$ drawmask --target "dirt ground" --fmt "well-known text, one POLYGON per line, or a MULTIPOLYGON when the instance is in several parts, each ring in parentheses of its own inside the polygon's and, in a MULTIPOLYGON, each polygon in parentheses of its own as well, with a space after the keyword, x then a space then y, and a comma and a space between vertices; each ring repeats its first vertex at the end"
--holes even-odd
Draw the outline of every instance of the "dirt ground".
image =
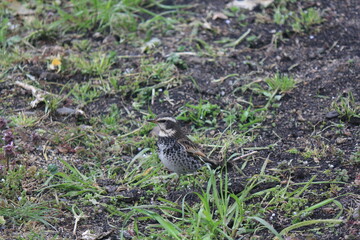
MULTIPOLYGON (((360 149, 360 117, 346 119, 333 112, 332 104, 336 99, 352 95, 357 106, 360 101, 360 6, 356 0, 332 1, 316 1, 304 1, 290 5, 295 9, 300 6, 304 9, 314 7, 320 10, 325 21, 317 25, 308 33, 296 33, 283 26, 267 21, 272 9, 259 7, 246 13, 246 17, 240 26, 234 19, 213 19, 209 16, 224 9, 227 1, 165 1, 180 4, 196 4, 190 9, 192 16, 182 16, 190 21, 206 21, 211 27, 199 27, 197 38, 190 42, 184 37, 192 35, 193 27, 184 27, 181 31, 155 32, 151 34, 161 40, 161 49, 152 55, 152 61, 157 62, 166 59, 169 53, 176 52, 179 46, 196 47, 204 52, 209 44, 215 52, 220 49, 219 39, 226 37, 236 39, 249 29, 256 39, 250 42, 244 41, 222 53, 216 52, 216 58, 208 54, 185 54, 180 57, 187 66, 177 65, 176 73, 182 80, 170 87, 160 87, 153 104, 149 103, 140 111, 134 107, 134 95, 121 93, 101 95, 83 107, 86 117, 70 117, 57 114, 47 115, 37 126, 23 130, 18 127, 16 139, 31 139, 31 133, 40 127, 56 132, 64 131, 64 127, 91 125, 90 119, 109 113, 110 106, 114 104, 123 109, 121 118, 141 120, 142 113, 150 110, 155 113, 168 112, 178 116, 185 103, 199 103, 200 99, 227 109, 241 101, 252 101, 255 106, 262 107, 268 102, 264 96, 242 87, 257 80, 260 85, 264 84, 263 80, 277 73, 288 74, 297 81, 296 88, 283 94, 277 106, 273 106, 260 127, 250 134, 257 135, 254 140, 240 146, 236 144, 230 145, 227 156, 240 152, 245 153, 256 150, 255 161, 249 161, 243 176, 238 176, 234 164, 240 167, 244 162, 240 160, 229 166, 229 176, 232 183, 230 191, 238 193, 242 190, 243 179, 260 173, 265 159, 269 160, 266 169, 266 174, 278 176, 285 185, 289 182, 296 183, 311 181, 324 182, 336 180, 343 183, 338 189, 331 184, 320 184, 312 186, 312 192, 307 194, 309 206, 330 197, 336 198, 346 211, 342 214, 346 223, 336 226, 336 231, 319 230, 321 234, 308 234, 306 230, 288 239, 359 239, 360 183, 359 156, 354 160, 360 149), (171 101, 164 101, 166 89, 171 101), (276 43, 274 41, 274 32, 280 33, 276 43), (330 196, 321 195, 322 192, 329 192, 330 196), (222 78, 231 74, 238 74, 231 77, 222 78)), ((89 80, 89 75, 78 73, 65 74, 49 71, 43 61, 36 62, 36 56, 57 46, 61 46, 75 38, 74 34, 65 34, 54 41, 38 41, 31 60, 18 63, 22 68, 11 69, 0 84, 2 114, 6 117, 24 110, 38 116, 44 113, 44 104, 29 110, 29 103, 32 99, 30 93, 14 85, 14 81, 25 81, 28 74, 36 78, 44 90, 57 94, 63 94, 60 86, 69 82, 81 83, 89 80)), ((50 162, 59 163, 59 159, 69 160, 81 170, 82 160, 74 155, 74 148, 40 139, 38 145, 20 148, 15 164, 24 164, 29 167, 46 168, 50 162), (43 159, 44 145, 54 150, 48 152, 48 159, 43 159)), ((89 217, 79 226, 79 230, 99 229, 109 234, 100 239, 118 239, 116 228, 122 226, 117 217, 107 218, 101 210, 94 210, 91 205, 81 208, 89 217)), ((103 44, 105 36, 96 39, 93 33, 81 36, 102 47, 102 51, 114 51, 119 55, 137 56, 145 54, 131 44, 103 44)), ((73 216, 59 214, 53 224, 59 239, 73 239, 73 216)), ((127 69, 139 67, 139 57, 119 58, 111 68, 127 69)), ((125 191, 130 205, 142 198, 150 199, 145 190, 135 188, 125 191)), ((289 219, 275 209, 275 218, 272 222, 275 229, 281 230, 290 224, 289 219)), ((216 127, 202 133, 211 137, 225 129, 224 115, 220 113, 217 117, 218 123, 216 127)), ((333 218, 335 209, 318 209, 311 215, 311 219, 324 219, 333 218)), ((12 228, 0 226, 1 239, 17 239, 11 237, 17 226, 12 228)), ((172 201, 182 195, 181 191, 170 191, 164 197, 172 201)), ((98 180, 99 187, 112 186, 116 184, 108 179, 98 180)), ((37 186, 27 194, 36 198, 37 186)), ((184 122, 184 127, 191 131, 192 122, 184 122)), ((133 158, 124 150, 121 157, 128 159, 133 158)), ((33 226, 21 226, 21 231, 29 230, 33 226)), ((215 150, 214 157, 221 158, 221 153, 215 150)), ((273 239, 268 234, 257 239, 273 239)), ((69 100, 67 106, 76 108, 75 104, 69 100)), ((73 202, 72 197, 59 200, 73 202)), ((109 142, 93 148, 104 148, 109 142)), ((132 153, 136 154, 137 149, 130 149, 132 153)), ((212 147, 205 147, 209 152, 212 147)), ((116 131, 112 137, 116 139, 116 131)))

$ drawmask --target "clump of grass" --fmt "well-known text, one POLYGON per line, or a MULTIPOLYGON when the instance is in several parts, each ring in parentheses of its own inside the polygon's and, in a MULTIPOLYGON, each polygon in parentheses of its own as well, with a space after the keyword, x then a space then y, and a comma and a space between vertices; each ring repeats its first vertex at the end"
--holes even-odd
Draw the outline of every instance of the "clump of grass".
POLYGON ((257 125, 257 124, 262 122, 264 118, 263 114, 264 116, 265 109, 261 108, 256 109, 253 105, 250 101, 247 107, 239 104, 235 105, 232 109, 228 110, 223 110, 224 120, 228 128, 229 127, 234 128, 234 126, 237 126, 239 130, 246 130, 257 125))
POLYGON ((9 32, 8 27, 9 29, 8 22, 9 24, 9 19, 7 18, 2 18, 0 24, 0 47, 4 49, 6 48, 8 44, 7 43, 7 36, 9 32))
POLYGON ((219 115, 220 111, 220 107, 207 101, 200 100, 199 104, 196 105, 187 103, 185 106, 180 109, 181 112, 177 119, 185 121, 189 121, 195 124, 196 126, 203 127, 206 125, 211 126, 215 126, 217 123, 217 116, 219 115))
MULTIPOLYGON (((146 30, 148 35, 150 35, 154 27, 158 30, 162 23, 171 26, 174 21, 163 16, 166 12, 160 15, 149 10, 150 7, 156 6, 161 9, 175 9, 183 7, 181 6, 169 6, 161 4, 162 1, 155 0, 147 1, 130 1, 126 0, 118 1, 82 0, 76 1, 72 0, 71 8, 65 10, 59 6, 55 7, 60 16, 58 23, 65 32, 77 30, 78 32, 95 31, 102 33, 110 33, 114 35, 118 35, 124 38, 128 39, 132 37, 134 32, 140 28, 146 30)), ((167 13, 172 13, 169 10, 167 13)))
POLYGON ((43 20, 39 20, 35 18, 34 20, 29 23, 26 27, 30 29, 30 33, 24 39, 35 45, 39 41, 55 41, 57 38, 59 33, 58 32, 58 24, 57 22, 49 23, 43 20))
POLYGON ((278 91, 281 93, 287 93, 294 89, 296 87, 296 83, 294 79, 292 77, 285 75, 281 75, 280 73, 276 73, 274 77, 265 79, 265 81, 268 85, 271 90, 278 91))
POLYGON ((360 119, 360 106, 358 102, 356 102, 352 92, 348 92, 347 96, 340 96, 335 99, 331 104, 331 109, 336 111, 339 115, 342 118, 350 122, 352 118, 355 118, 360 119))
POLYGON ((291 3, 294 1, 281 1, 283 0, 277 2, 274 6, 275 6, 273 17, 273 21, 277 24, 281 25, 285 25, 291 27, 291 30, 297 33, 308 33, 312 31, 313 26, 319 24, 323 22, 323 20, 320 13, 318 9, 312 8, 308 8, 304 10, 300 7, 298 11, 292 11, 289 3, 291 3))
POLYGON ((1 188, 0 189, 0 195, 5 198, 9 200, 14 200, 18 199, 21 195, 23 190, 22 187, 22 181, 25 177, 26 173, 26 169, 22 166, 17 169, 10 170, 8 171, 4 181, 0 183, 1 188))
POLYGON ((309 8, 305 10, 300 9, 299 13, 294 16, 294 21, 291 25, 293 30, 296 32, 310 32, 313 25, 319 24, 323 21, 320 15, 319 11, 313 8, 309 8))
POLYGON ((101 76, 108 72, 109 72, 110 68, 114 63, 116 54, 113 52, 111 52, 107 54, 103 52, 99 51, 101 52, 95 52, 91 54, 89 58, 85 58, 84 56, 80 55, 73 55, 69 58, 69 62, 74 65, 72 67, 74 71, 79 71, 84 74, 88 74, 92 75, 101 76))
POLYGON ((81 103, 88 103, 90 102, 101 95, 101 91, 95 86, 90 82, 83 84, 75 84, 70 92, 70 93, 75 99, 81 103))
POLYGON ((148 225, 147 232, 134 231, 138 237, 168 237, 176 239, 182 239, 190 236, 195 239, 213 239, 221 237, 223 239, 236 239, 240 237, 249 236, 260 231, 264 234, 275 235, 277 239, 285 239, 291 231, 306 226, 312 229, 318 224, 327 224, 331 226, 344 222, 340 218, 343 210, 341 203, 331 197, 309 207, 306 193, 313 191, 309 188, 314 184, 327 184, 331 182, 314 182, 315 176, 305 183, 297 183, 290 187, 290 182, 285 186, 279 186, 280 179, 265 174, 267 162, 266 159, 260 173, 249 179, 240 193, 233 193, 229 192, 231 184, 228 179, 226 171, 221 173, 209 169, 209 179, 206 188, 194 193, 198 199, 197 203, 188 204, 186 194, 180 204, 159 198, 160 205, 140 205, 132 208, 126 219, 125 224, 132 218, 136 226, 141 221, 155 220, 158 224, 148 225), (314 211, 330 204, 336 207, 340 210, 333 219, 320 219, 306 220, 314 211), (279 232, 273 225, 274 220, 283 217, 290 218, 291 222, 279 232), (255 191, 264 184, 274 181, 278 183, 275 187, 255 191))
POLYGON ((17 126, 30 127, 34 126, 37 122, 39 120, 38 117, 33 116, 29 115, 27 115, 24 113, 19 113, 18 115, 10 117, 11 123, 17 126))
POLYGON ((0 203, 1 207, 0 208, 0 216, 2 216, 4 220, 4 224, 11 224, 15 223, 19 224, 23 224, 29 221, 34 221, 39 222, 47 226, 51 226, 49 220, 55 218, 50 216, 54 216, 54 209, 52 209, 43 204, 34 203, 27 200, 27 198, 25 190, 20 198, 20 201, 16 203, 13 201, 10 203, 1 199, 0 203))
POLYGON ((65 161, 61 161, 64 165, 68 172, 54 172, 49 178, 46 182, 47 187, 43 188, 43 190, 48 189, 57 189, 61 191, 65 192, 64 197, 68 196, 69 197, 81 196, 85 194, 99 194, 105 191, 96 185, 96 175, 97 174, 93 173, 88 176, 82 173, 75 167, 71 165, 65 161))

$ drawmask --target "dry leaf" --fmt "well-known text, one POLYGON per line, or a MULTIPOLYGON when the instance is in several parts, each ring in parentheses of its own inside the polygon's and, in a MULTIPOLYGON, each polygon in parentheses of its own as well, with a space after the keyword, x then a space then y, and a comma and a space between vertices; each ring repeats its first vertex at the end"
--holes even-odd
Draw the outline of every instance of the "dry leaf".
POLYGON ((224 13, 220 12, 215 12, 213 15, 212 19, 214 20, 219 19, 223 19, 224 20, 228 19, 228 15, 227 17, 224 13))

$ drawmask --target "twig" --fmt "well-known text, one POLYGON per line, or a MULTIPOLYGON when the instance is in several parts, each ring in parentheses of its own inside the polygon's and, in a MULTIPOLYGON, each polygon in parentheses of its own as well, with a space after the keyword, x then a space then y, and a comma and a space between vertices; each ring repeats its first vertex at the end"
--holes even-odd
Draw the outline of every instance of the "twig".
POLYGON ((36 98, 30 104, 32 108, 36 107, 38 103, 46 101, 45 100, 45 96, 48 95, 54 95, 54 94, 47 92, 43 90, 37 88, 28 84, 18 81, 16 81, 15 84, 16 85, 29 91, 31 91, 32 95, 36 98))
MULTIPOLYGON (((15 84, 16 85, 26 90, 31 91, 32 95, 36 98, 30 104, 31 108, 35 108, 40 102, 45 102, 47 96, 60 98, 60 96, 35 87, 26 83, 20 82, 21 81, 16 81, 15 84)), ((80 109, 76 108, 72 113, 73 113, 76 115, 81 115, 86 117, 86 116, 85 112, 80 109)))
POLYGON ((235 162, 236 161, 244 158, 254 154, 258 153, 258 151, 255 151, 248 153, 241 156, 235 158, 231 160, 231 162, 235 162))

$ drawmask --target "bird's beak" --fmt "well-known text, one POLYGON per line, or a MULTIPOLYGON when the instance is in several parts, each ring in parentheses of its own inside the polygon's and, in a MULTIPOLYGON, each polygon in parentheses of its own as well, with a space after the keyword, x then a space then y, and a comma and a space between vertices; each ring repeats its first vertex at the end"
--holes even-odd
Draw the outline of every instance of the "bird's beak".
POLYGON ((157 123, 155 119, 150 119, 148 120, 146 121, 148 122, 157 123))

